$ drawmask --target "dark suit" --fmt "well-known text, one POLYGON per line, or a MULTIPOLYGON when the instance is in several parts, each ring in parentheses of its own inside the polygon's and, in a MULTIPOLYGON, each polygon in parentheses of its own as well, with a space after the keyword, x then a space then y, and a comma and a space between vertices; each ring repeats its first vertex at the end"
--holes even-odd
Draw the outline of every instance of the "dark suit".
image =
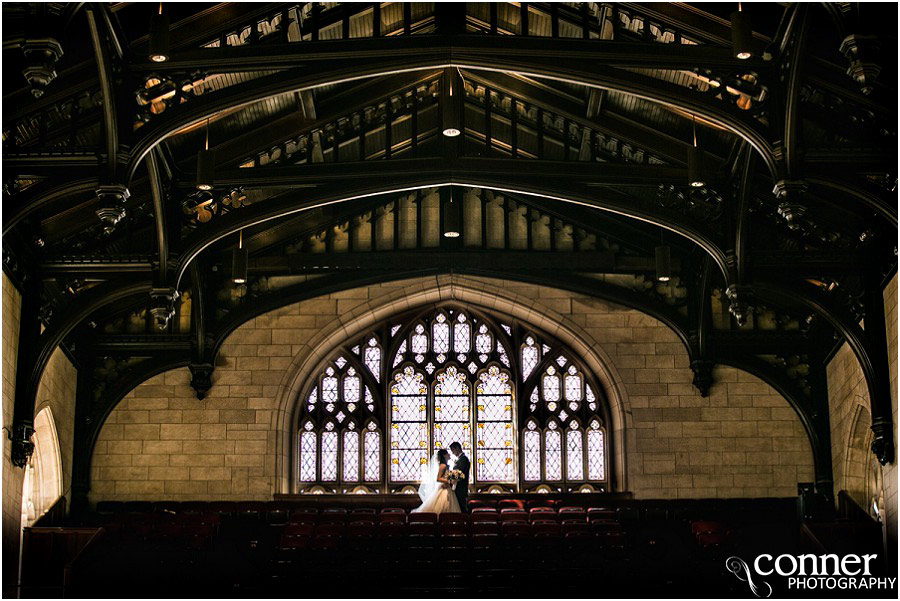
POLYGON ((470 462, 468 457, 463 452, 457 459, 453 468, 462 472, 465 479, 457 482, 455 492, 461 511, 467 514, 468 510, 467 504, 469 480, 470 478, 470 462))

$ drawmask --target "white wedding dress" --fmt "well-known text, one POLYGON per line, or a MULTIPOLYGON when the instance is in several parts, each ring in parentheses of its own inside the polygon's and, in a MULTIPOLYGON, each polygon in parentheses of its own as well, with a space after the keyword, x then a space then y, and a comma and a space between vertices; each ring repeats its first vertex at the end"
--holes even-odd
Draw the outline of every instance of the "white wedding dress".
POLYGON ((423 503, 412 512, 433 513, 437 514, 444 513, 461 513, 456 495, 450 486, 437 480, 447 469, 447 464, 439 464, 436 457, 431 459, 426 470, 423 470, 423 478, 419 490, 419 495, 423 503))

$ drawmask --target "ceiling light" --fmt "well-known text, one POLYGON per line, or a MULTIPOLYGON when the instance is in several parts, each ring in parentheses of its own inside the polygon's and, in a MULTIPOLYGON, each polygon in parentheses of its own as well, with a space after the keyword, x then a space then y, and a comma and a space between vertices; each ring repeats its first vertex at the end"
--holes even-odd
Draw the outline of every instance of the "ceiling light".
POLYGON ((748 59, 752 57, 752 30, 751 25, 746 13, 742 12, 740 3, 737 11, 731 14, 731 27, 733 54, 736 58, 744 60, 748 59))
POLYGON ((149 36, 149 59, 153 62, 163 63, 169 59, 169 21, 168 16, 162 14, 162 6, 160 2, 159 13, 151 16, 149 36))
POLYGON ((449 198, 444 204, 443 235, 446 238, 458 238, 460 235, 460 213, 459 213, 461 202, 457 189, 451 187, 448 194, 449 198))
POLYGON ((671 278, 671 248, 667 245, 663 245, 655 247, 656 278, 659 282, 668 282, 671 278))

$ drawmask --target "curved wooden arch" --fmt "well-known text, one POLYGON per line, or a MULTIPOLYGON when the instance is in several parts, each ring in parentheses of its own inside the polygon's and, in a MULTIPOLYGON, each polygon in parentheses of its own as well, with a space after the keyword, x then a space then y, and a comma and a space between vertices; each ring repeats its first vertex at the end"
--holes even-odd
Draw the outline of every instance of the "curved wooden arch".
POLYGON ((233 212, 219 220, 211 228, 205 228, 188 241, 178 260, 174 273, 174 284, 177 288, 190 263, 207 247, 239 230, 296 213, 328 205, 385 194, 407 192, 412 190, 450 185, 461 185, 542 197, 558 201, 579 204, 629 217, 658 225, 691 240, 711 256, 727 281, 730 274, 725 253, 710 235, 684 220, 655 216, 648 210, 643 211, 621 200, 599 200, 591 196, 587 190, 576 192, 571 183, 525 174, 509 174, 504 178, 488 173, 469 173, 446 166, 441 158, 434 158, 429 162, 416 161, 416 163, 430 165, 430 171, 414 172, 404 169, 386 173, 378 181, 366 180, 349 180, 345 185, 331 185, 311 193, 304 200, 296 200, 293 196, 254 205, 249 208, 233 212))
POLYGON ((773 146, 759 127, 747 121, 739 110, 707 102, 677 85, 623 69, 599 64, 586 53, 573 60, 561 60, 544 52, 514 53, 502 49, 473 46, 469 39, 464 46, 434 38, 423 48, 421 41, 395 40, 396 49, 387 52, 383 49, 351 53, 348 48, 343 54, 355 54, 352 61, 344 56, 324 58, 294 52, 292 65, 308 60, 303 69, 291 69, 234 86, 222 92, 193 99, 180 110, 176 109, 137 131, 125 172, 127 182, 133 177, 139 163, 153 147, 182 128, 202 122, 223 110, 241 107, 276 95, 366 78, 405 72, 449 68, 496 71, 549 79, 596 88, 619 91, 695 114, 741 137, 760 154, 774 180, 778 172, 778 165, 773 146))

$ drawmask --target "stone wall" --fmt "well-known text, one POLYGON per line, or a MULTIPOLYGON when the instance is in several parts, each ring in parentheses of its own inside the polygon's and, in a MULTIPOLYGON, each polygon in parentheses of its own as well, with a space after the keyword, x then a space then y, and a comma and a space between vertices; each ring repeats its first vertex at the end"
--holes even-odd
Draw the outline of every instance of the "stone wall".
MULTIPOLYGON (((58 439, 43 447, 48 452, 56 452, 52 445, 57 445, 62 466, 62 481, 59 488, 68 498, 71 487, 73 446, 76 369, 62 351, 58 347, 52 355, 39 383, 35 409, 35 414, 47 406, 52 413, 58 439)), ((11 444, 7 435, 3 434, 3 573, 4 587, 15 585, 18 579, 17 574, 18 551, 21 525, 24 470, 13 466, 11 462, 11 444)), ((22 300, 20 294, 4 273, 2 286, 3 398, 3 427, 11 428, 13 419, 19 327, 22 300)), ((53 501, 47 500, 36 505, 47 510, 53 501)), ((41 489, 39 485, 31 490, 41 489)))
MULTIPOLYGON (((2 438, 3 452, 2 483, 2 530, 4 598, 9 586, 14 586, 17 581, 18 552, 20 533, 19 529, 22 507, 23 470, 12 466, 11 459, 11 442, 4 431, 2 438)), ((3 427, 11 428, 13 416, 19 327, 21 309, 21 296, 4 272, 2 279, 2 402, 3 427)))
POLYGON ((173 499, 270 499, 286 473, 278 456, 280 399, 295 398, 303 384, 292 390, 290 375, 297 365, 313 363, 330 351, 313 343, 323 332, 352 333, 354 322, 372 311, 384 317, 411 308, 409 298, 460 299, 463 290, 481 306, 509 313, 515 309, 533 324, 558 337, 563 329, 577 333, 586 347, 608 364, 624 420, 625 488, 641 498, 670 498, 795 496, 798 482, 814 481, 812 453, 801 423, 786 401, 758 378, 732 368, 718 367, 710 396, 702 399, 692 386, 688 355, 677 335, 652 317, 598 300, 549 288, 458 276, 439 276, 345 291, 298 303, 253 319, 231 334, 222 348, 207 399, 197 400, 189 386, 188 369, 177 369, 154 377, 130 392, 104 422, 93 456, 90 500, 173 499))
MULTIPOLYGON (((832 445, 832 457, 835 479, 835 493, 845 489, 864 507, 871 505, 872 495, 878 492, 871 489, 873 463, 874 459, 869 448, 872 436, 868 428, 871 423, 868 392, 862 371, 848 345, 844 344, 828 364, 827 369, 832 445)), ((893 421, 895 432, 897 427, 897 279, 896 274, 884 291, 885 315, 890 372, 893 421)), ((897 461, 881 468, 885 516, 885 529, 888 549, 897 549, 897 461)))

